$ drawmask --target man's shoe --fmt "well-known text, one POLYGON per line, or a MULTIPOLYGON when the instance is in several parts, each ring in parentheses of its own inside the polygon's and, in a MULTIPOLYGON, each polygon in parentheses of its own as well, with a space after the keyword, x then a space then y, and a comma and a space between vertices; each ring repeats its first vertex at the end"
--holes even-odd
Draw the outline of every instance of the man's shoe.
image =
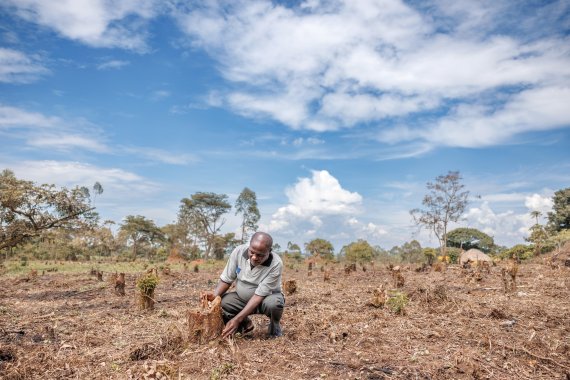
POLYGON ((270 333, 269 337, 272 339, 277 338, 283 336, 283 332, 280 326, 276 326, 274 329, 274 331, 270 333))
POLYGON ((241 333, 241 335, 245 335, 254 330, 254 324, 249 317, 246 317, 240 324, 238 328, 237 332, 241 333))

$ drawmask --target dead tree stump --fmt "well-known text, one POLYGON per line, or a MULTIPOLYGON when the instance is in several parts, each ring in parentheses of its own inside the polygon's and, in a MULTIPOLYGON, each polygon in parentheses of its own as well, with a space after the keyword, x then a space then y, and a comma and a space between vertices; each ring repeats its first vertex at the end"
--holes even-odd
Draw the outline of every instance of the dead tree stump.
POLYGON ((103 281, 103 272, 101 271, 97 271, 96 273, 98 281, 103 281))
POLYGON ((375 289, 373 292, 373 296, 371 302, 368 304, 370 305, 377 308, 383 307, 386 303, 389 298, 389 296, 383 285, 381 285, 380 288, 375 289))
POLYGON ((397 266, 392 269, 391 273, 393 280, 394 286, 398 288, 402 287, 405 283, 405 279, 401 273, 400 268, 401 267, 397 266))
POLYGON ((125 273, 121 273, 116 277, 115 282, 115 290, 116 294, 123 296, 125 295, 125 273))
POLYGON ((329 271, 328 269, 324 271, 323 279, 325 282, 329 282, 331 278, 331 274, 330 269, 329 271))
POLYGON ((208 308, 208 302, 203 302, 200 308, 192 310, 189 313, 188 319, 189 339, 192 342, 201 344, 206 343, 219 337, 224 327, 221 304, 221 297, 217 296, 208 308))
POLYGON ((297 291, 297 287, 296 280, 286 280, 284 284, 284 290, 287 295, 290 295, 296 292, 297 291))

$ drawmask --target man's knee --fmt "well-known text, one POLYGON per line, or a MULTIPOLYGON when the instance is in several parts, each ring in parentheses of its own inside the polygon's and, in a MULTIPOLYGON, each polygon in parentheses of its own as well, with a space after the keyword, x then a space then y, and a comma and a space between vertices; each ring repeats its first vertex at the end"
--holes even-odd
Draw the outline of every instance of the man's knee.
POLYGON ((273 315, 282 313, 285 305, 285 301, 283 295, 279 293, 275 293, 266 297, 265 298, 262 306, 263 310, 262 312, 267 315, 273 315))

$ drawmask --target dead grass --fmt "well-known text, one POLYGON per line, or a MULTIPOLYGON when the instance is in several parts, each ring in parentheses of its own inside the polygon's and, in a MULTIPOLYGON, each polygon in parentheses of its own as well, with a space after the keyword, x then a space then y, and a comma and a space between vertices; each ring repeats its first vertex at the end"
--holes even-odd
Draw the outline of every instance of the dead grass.
POLYGON ((519 266, 516 291, 504 292, 500 267, 493 267, 477 281, 466 281, 459 267, 449 266, 446 271, 416 272, 413 267, 401 269, 406 283, 396 291, 408 298, 404 313, 397 313, 389 307, 377 308, 369 305, 375 291, 383 285, 392 293, 392 276, 388 269, 370 268, 346 275, 342 266, 329 265, 330 281, 325 282, 323 276, 307 276, 306 270, 285 269, 284 280, 296 280, 298 290, 287 298, 283 321, 284 337, 273 340, 266 339, 267 318, 260 316, 252 318, 256 326, 253 334, 203 345, 188 342, 187 311, 196 306, 201 291, 213 289, 220 270, 201 266, 199 273, 172 265, 170 275, 161 277, 155 293, 155 311, 141 311, 137 306, 135 280, 142 272, 125 274, 126 296, 115 295, 113 283, 97 281, 86 266, 84 273, 39 272, 34 279, 26 275, 30 269, 16 277, 0 277, 3 290, 0 294, 0 379, 138 379, 143 378, 224 379, 567 379, 570 375, 570 268, 552 268, 537 261, 519 266))

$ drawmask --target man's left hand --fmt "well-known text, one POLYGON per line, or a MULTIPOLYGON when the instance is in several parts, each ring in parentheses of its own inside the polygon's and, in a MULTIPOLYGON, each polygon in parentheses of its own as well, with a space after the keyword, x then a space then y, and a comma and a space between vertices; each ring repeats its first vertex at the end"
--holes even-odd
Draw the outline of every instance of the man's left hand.
POLYGON ((224 329, 223 329, 221 337, 225 339, 226 338, 234 334, 237 330, 241 322, 241 321, 236 318, 233 318, 226 324, 224 329))

